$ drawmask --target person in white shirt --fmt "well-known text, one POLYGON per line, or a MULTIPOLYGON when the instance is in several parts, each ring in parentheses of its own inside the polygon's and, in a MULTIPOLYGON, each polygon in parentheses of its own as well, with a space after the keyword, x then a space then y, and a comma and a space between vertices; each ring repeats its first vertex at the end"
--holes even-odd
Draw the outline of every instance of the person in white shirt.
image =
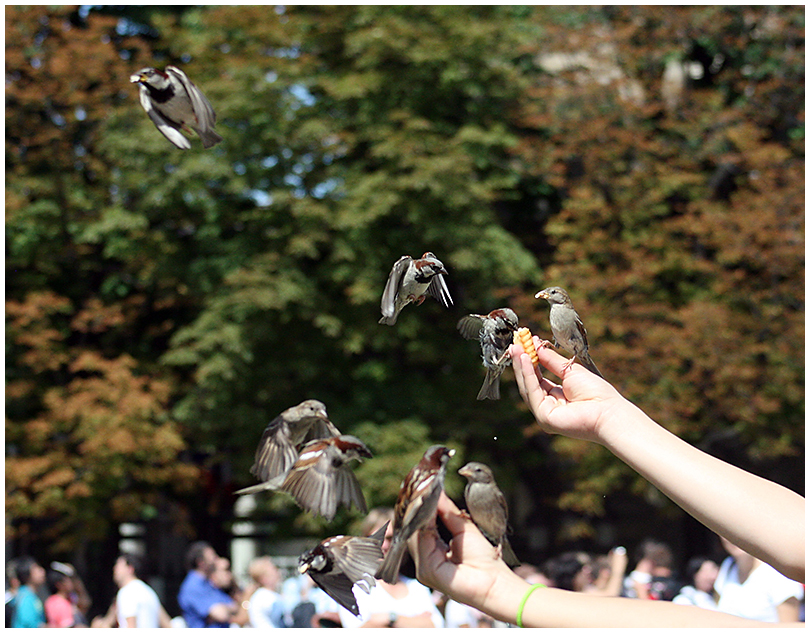
MULTIPOLYGON (((431 591, 416 580, 401 575, 396 583, 391 585, 379 579, 369 593, 355 587, 354 593, 361 617, 356 617, 345 608, 340 607, 340 620, 344 628, 364 627, 369 628, 403 628, 444 627, 444 619, 433 601, 431 591)), ((376 508, 371 511, 364 522, 362 531, 364 535, 368 536, 376 532, 388 520, 389 524, 382 547, 383 555, 388 551, 393 535, 393 508, 376 508)))
POLYGON ((692 605, 711 610, 717 610, 717 605, 713 590, 714 584, 717 577, 719 568, 715 562, 705 557, 698 556, 690 559, 686 567, 686 580, 691 583, 682 587, 678 595, 673 599, 673 603, 678 604, 692 605))
POLYGON ((248 572, 252 580, 258 587, 251 595, 248 606, 248 610, 250 625, 254 628, 284 628, 283 615, 283 605, 278 590, 281 579, 280 573, 270 557, 265 556, 252 560, 248 567, 248 572))
POLYGON ((769 565, 749 554, 726 539, 721 538, 722 545, 730 555, 721 565, 714 587, 719 596, 718 609, 723 612, 759 621, 772 623, 785 622, 797 622, 799 618, 799 603, 804 594, 803 586, 798 582, 789 579, 769 565))
POLYGON ((143 566, 141 558, 133 553, 122 553, 116 560, 113 570, 113 578, 119 589, 116 598, 107 614, 95 617, 92 624, 94 628, 100 627, 111 628, 116 620, 119 628, 146 628, 171 627, 171 620, 161 605, 158 596, 152 588, 138 577, 142 572, 143 566))

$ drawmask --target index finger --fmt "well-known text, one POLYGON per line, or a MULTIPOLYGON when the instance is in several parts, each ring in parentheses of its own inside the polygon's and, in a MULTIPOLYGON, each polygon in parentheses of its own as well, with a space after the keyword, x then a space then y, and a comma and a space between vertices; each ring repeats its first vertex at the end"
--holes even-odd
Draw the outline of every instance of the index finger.
POLYGON ((437 507, 437 512, 439 517, 454 537, 463 531, 469 519, 464 516, 454 502, 442 491, 440 495, 437 507))

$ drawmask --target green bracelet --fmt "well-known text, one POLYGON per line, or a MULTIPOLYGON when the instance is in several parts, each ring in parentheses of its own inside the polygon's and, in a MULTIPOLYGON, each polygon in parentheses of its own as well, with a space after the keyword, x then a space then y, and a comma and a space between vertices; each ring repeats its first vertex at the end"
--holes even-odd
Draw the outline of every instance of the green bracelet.
POLYGON ((518 610, 516 618, 516 623, 519 628, 523 628, 522 618, 523 614, 524 608, 529 597, 536 589, 541 588, 546 588, 546 585, 539 583, 531 586, 527 591, 522 599, 520 604, 518 610))

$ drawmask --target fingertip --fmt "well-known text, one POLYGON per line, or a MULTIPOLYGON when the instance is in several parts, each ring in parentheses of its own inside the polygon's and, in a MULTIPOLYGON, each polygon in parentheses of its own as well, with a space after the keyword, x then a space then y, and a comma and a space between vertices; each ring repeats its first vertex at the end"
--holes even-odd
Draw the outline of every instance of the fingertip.
POLYGON ((443 491, 440 495, 437 507, 437 512, 445 526, 453 533, 463 529, 465 519, 461 512, 454 502, 443 491))
POLYGON ((451 513, 460 514, 459 510, 455 503, 449 497, 443 489, 439 497, 438 506, 437 506, 440 513, 451 513))

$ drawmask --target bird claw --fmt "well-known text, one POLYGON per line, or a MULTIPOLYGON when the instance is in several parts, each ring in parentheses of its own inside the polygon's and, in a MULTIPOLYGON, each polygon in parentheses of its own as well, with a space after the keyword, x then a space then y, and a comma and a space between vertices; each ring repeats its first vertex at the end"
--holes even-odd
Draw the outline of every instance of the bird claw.
POLYGON ((508 347, 501 356, 496 360, 494 364, 499 367, 509 356, 509 352, 508 347))
POLYGON ((574 363, 577 357, 573 357, 570 359, 565 363, 564 364, 562 369, 564 373, 568 371, 574 363))

